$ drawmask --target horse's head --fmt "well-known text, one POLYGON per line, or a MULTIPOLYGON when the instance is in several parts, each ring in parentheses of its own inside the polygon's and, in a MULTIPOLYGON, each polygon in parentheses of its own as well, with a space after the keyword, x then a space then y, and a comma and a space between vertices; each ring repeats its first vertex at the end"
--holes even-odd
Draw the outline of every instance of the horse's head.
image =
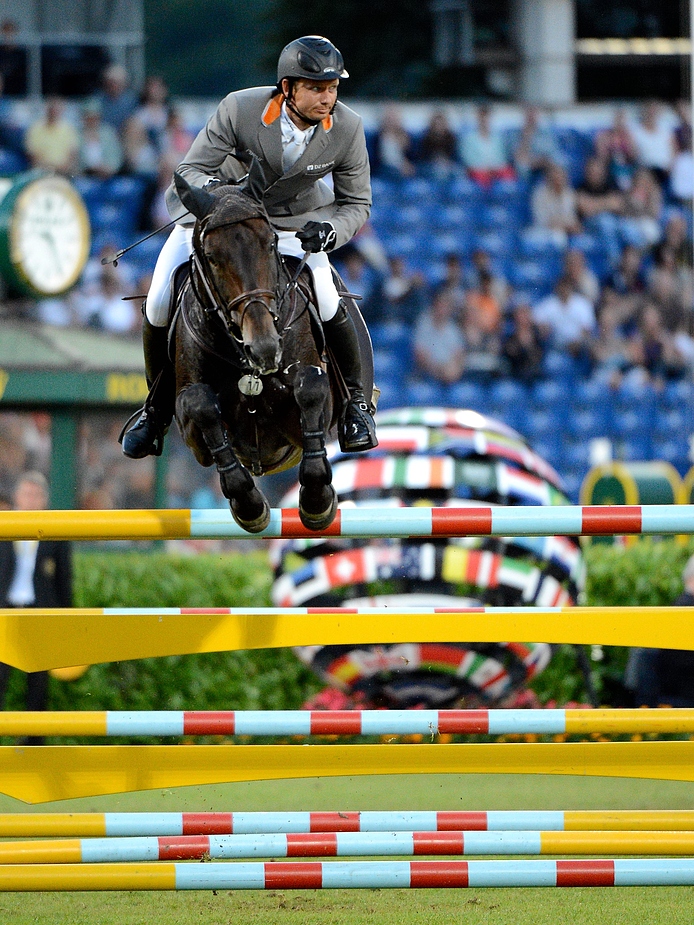
POLYGON ((279 281, 279 258, 276 246, 276 237, 262 203, 264 184, 261 166, 253 158, 247 178, 239 184, 223 184, 210 191, 192 187, 177 173, 174 177, 176 188, 183 204, 197 219, 194 237, 194 272, 199 278, 195 286, 206 308, 213 308, 218 312, 232 337, 241 344, 249 367, 260 374, 269 374, 277 371, 281 362, 282 341, 277 328, 277 297, 279 281))

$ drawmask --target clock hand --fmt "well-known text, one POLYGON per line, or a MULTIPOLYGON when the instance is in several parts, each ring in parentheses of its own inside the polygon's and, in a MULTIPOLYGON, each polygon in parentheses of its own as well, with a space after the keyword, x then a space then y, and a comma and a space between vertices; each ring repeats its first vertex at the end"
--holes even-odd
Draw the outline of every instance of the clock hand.
POLYGON ((48 241, 53 252, 54 258, 59 272, 62 272, 62 262, 54 235, 48 231, 44 231, 39 234, 48 241))

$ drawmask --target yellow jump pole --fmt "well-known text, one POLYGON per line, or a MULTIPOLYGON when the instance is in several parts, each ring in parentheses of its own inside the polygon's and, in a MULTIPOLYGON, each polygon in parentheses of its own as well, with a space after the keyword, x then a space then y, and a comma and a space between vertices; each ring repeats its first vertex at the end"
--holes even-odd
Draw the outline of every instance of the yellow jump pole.
POLYGON ((30 803, 35 803, 114 793, 231 782, 391 774, 552 774, 694 781, 694 741, 645 742, 324 745, 290 745, 38 746, 26 748, 4 746, 0 748, 0 792, 30 803))
POLYGON ((0 609, 0 661, 28 672, 95 663, 195 653, 312 645, 408 643, 415 639, 425 642, 488 642, 512 640, 530 640, 551 643, 588 644, 694 649, 694 634, 691 629, 694 607, 583 607, 527 608, 431 609, 400 609, 396 612, 375 608, 324 610, 319 608, 193 609, 164 608, 142 609, 0 609))

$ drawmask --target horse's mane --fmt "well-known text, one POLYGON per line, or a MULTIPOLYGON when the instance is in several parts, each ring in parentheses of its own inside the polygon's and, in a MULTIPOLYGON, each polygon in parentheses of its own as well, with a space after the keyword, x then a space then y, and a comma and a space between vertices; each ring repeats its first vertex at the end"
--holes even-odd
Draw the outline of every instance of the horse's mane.
POLYGON ((231 224, 235 224, 256 218, 262 218, 268 221, 268 216, 263 204, 253 198, 240 188, 230 187, 224 187, 222 195, 216 196, 218 203, 214 209, 206 216, 205 223, 206 230, 211 230, 231 224))

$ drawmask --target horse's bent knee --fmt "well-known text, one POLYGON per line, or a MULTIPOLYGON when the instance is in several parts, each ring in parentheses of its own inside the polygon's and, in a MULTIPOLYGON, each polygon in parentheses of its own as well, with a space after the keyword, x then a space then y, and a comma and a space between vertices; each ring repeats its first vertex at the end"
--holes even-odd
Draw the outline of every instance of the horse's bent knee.
POLYGON ((195 383, 184 390, 178 395, 177 403, 184 417, 188 417, 203 430, 219 423, 221 419, 221 412, 216 394, 209 385, 201 383, 195 383))
POLYGON ((296 380, 294 388, 295 398, 300 409, 303 414, 309 414, 314 411, 322 412, 329 394, 329 376, 318 366, 306 366, 301 368, 296 380))

